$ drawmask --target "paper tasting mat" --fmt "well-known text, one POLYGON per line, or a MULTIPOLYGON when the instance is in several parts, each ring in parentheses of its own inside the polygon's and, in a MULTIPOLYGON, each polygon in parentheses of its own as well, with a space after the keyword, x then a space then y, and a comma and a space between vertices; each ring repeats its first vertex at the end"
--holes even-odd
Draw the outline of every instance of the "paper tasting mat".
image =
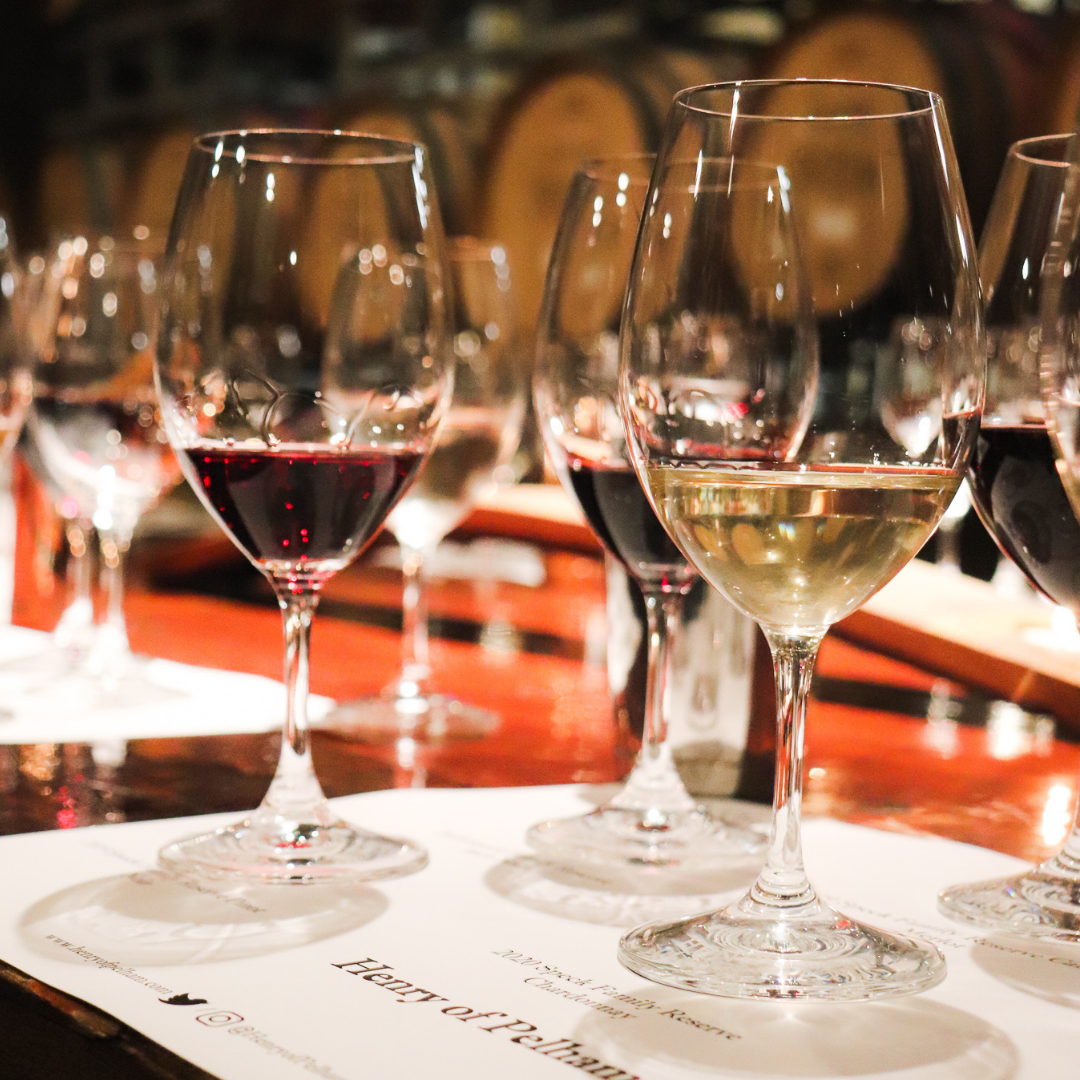
POLYGON ((0 911, 0 958, 32 976, 97 1006, 223 1080, 418 1078, 552 1080, 577 1074, 619 1080, 687 1080, 705 1077, 867 1077, 915 1080, 1043 1080, 1075 1076, 1080 988, 1080 948, 984 938, 953 925, 935 911, 935 894, 944 885, 1009 873, 1022 864, 1003 855, 943 840, 892 834, 828 821, 810 821, 805 832, 809 870, 820 890, 847 913, 936 941, 946 952, 950 975, 929 993, 888 1002, 835 1005, 732 1001, 668 989, 631 974, 616 961, 616 945, 624 925, 713 906, 720 892, 746 886, 754 870, 748 866, 718 879, 674 882, 653 873, 612 883, 570 867, 546 868, 524 853, 522 838, 529 824, 589 809, 578 788, 387 791, 337 800, 338 811, 368 828, 418 839, 431 851, 429 867, 406 878, 355 887, 243 887, 171 877, 155 869, 155 852, 164 842, 229 818, 159 821, 0 838, 7 883, 0 911))

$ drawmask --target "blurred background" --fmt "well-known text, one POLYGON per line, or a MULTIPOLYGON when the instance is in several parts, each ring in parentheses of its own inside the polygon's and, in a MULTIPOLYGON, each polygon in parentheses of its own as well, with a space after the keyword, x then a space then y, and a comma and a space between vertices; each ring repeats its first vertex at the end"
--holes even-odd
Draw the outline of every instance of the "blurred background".
POLYGON ((0 200, 14 219, 21 247, 43 244, 52 233, 81 229, 165 228, 191 133, 223 126, 281 124, 369 129, 421 138, 431 147, 448 231, 487 235, 506 243, 525 319, 535 315, 552 229, 571 171, 583 157, 653 148, 672 92, 698 82, 749 76, 831 76, 880 79, 935 89, 945 98, 976 231, 984 215, 1008 145, 1017 138, 1071 127, 1080 97, 1080 0, 990 0, 958 2, 639 0, 247 0, 24 0, 6 5, 0 48, 0 200))
MULTIPOLYGON (((25 0, 7 5, 0 43, 0 211, 9 214, 20 251, 31 250, 62 234, 148 232, 163 239, 190 139, 197 132, 228 126, 288 125, 363 130, 422 140, 430 149, 448 232, 484 236, 505 246, 525 332, 535 319, 557 219, 572 172, 585 158, 654 149, 671 95, 682 86, 737 77, 830 76, 899 82, 937 90, 945 99, 976 234, 981 228, 1008 146, 1018 138, 1072 128, 1080 101, 1080 0, 984 0, 980 2, 793 0, 724 3, 708 0, 306 0, 25 0)), ((961 560, 968 571, 989 578, 997 555, 972 513, 962 522, 961 560)), ((535 435, 524 475, 536 480, 542 471, 535 435)))

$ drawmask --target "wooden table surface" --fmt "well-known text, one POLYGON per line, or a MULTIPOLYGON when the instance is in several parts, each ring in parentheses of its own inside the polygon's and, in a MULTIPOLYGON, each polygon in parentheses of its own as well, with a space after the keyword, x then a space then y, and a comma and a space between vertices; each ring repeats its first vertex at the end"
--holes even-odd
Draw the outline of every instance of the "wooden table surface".
MULTIPOLYGON (((900 831, 932 833, 1036 860, 1058 848, 1069 822, 1080 772, 1080 747, 1041 726, 1035 736, 1022 715, 990 707, 983 694, 844 639, 834 632, 822 647, 808 720, 805 812, 900 831), (960 720, 926 718, 949 702, 960 720)), ((594 551, 544 548, 547 581, 539 588, 488 582, 435 581, 431 604, 435 630, 433 657, 439 687, 500 714, 500 728, 483 739, 423 748, 412 763, 399 762, 394 745, 370 746, 318 731, 312 740, 316 767, 328 795, 423 783, 434 786, 486 786, 615 781, 627 770, 633 749, 614 724, 604 668, 594 661, 604 606, 604 565, 594 551)), ((96 766, 87 744, 0 747, 0 832, 13 832, 251 808, 265 790, 277 758, 277 735, 132 740, 121 766, 96 766)), ((126 609, 131 645, 136 653, 279 678, 282 652, 280 615, 258 576, 211 539, 144 546, 137 554, 126 609)), ((206 1075, 113 1020, 10 969, 0 981, 0 1037, 13 1051, 4 1076, 201 1077, 206 1075)), ((312 638, 312 690, 340 700, 376 692, 392 679, 399 661, 400 575, 363 562, 344 572, 328 587, 312 638)), ((63 603, 63 589, 43 570, 40 541, 35 548, 35 506, 22 486, 14 622, 50 629, 63 603)))

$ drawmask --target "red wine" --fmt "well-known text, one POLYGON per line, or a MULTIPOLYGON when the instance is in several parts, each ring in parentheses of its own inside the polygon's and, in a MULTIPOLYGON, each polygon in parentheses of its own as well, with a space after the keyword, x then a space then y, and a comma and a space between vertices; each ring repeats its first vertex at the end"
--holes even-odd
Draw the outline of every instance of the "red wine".
POLYGON ((1053 448, 1045 425, 1031 424, 1013 426, 986 424, 981 428, 967 475, 977 511, 1004 553, 1014 561, 1038 589, 1054 601, 1075 611, 1080 609, 1080 528, 1055 466, 1053 448))
POLYGON ((220 522, 251 559, 274 576, 319 582, 345 565, 366 546, 415 475, 422 458, 416 452, 368 449, 341 451, 329 447, 308 445, 270 450, 219 446, 184 450, 197 479, 196 488, 220 522))
POLYGON ((568 472, 574 495, 589 524, 607 550, 622 562, 629 574, 642 584, 680 589, 694 577, 693 571, 656 516, 632 468, 626 463, 602 463, 571 459, 568 463, 568 472))

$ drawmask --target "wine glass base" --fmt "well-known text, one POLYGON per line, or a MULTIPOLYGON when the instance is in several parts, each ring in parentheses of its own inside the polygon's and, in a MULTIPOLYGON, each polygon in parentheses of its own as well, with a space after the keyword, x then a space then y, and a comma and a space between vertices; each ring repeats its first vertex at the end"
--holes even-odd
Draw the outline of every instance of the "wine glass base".
POLYGON ((420 697, 400 698, 383 697, 357 700, 338 705, 319 726, 361 742, 384 744, 407 738, 426 743, 482 738, 498 727, 499 717, 491 711, 464 703, 454 698, 437 694, 420 697))
POLYGON ((230 879, 262 884, 309 884, 369 881, 406 875, 424 867, 428 861, 427 851, 409 841, 375 835, 335 819, 325 824, 294 824, 291 828, 260 821, 257 815, 240 823, 169 844, 159 852, 159 862, 167 869, 206 877, 230 879))
POLYGON ((815 902, 805 914, 763 912, 748 896, 724 909, 671 922, 656 922, 631 930, 620 941, 618 956, 624 966, 650 980, 682 989, 725 997, 775 999, 823 1003, 881 999, 925 991, 941 982, 947 973, 944 957, 933 945, 861 924, 815 902))
POLYGON ((1068 873, 1051 860, 1020 875, 951 887, 938 895, 940 911, 958 922, 984 931, 1080 943, 1080 875, 1068 873))
POLYGON ((579 817, 543 823, 530 828, 526 840, 537 851, 550 859, 578 861, 613 866, 680 866, 695 870, 728 867, 739 861, 747 860, 764 851, 767 840, 762 834, 726 824, 701 809, 667 812, 607 805, 579 817))
POLYGON ((154 680, 150 670, 151 659, 127 652, 114 656, 115 663, 104 669, 90 666, 87 655, 57 648, 51 644, 39 652, 0 663, 0 686, 5 702, 14 712, 51 713, 57 715, 83 715, 98 710, 119 710, 150 707, 181 695, 177 687, 154 680))

